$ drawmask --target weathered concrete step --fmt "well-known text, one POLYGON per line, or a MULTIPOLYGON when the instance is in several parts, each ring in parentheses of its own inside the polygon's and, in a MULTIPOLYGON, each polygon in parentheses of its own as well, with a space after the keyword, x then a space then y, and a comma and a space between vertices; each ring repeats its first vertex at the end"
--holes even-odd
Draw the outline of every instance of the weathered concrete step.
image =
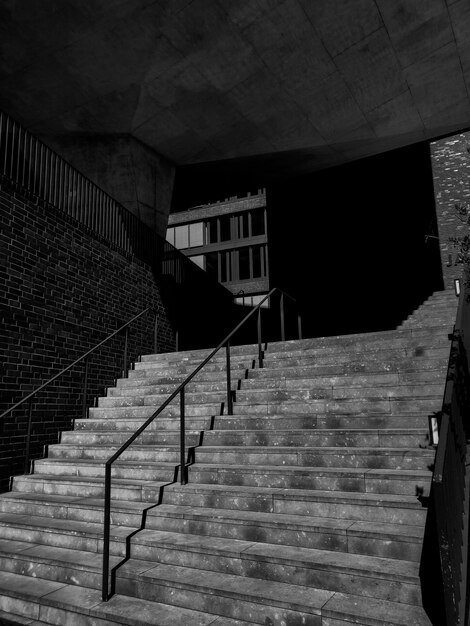
MULTIPOLYGON (((233 406, 234 415, 245 414, 338 414, 368 414, 372 413, 379 414, 398 414, 419 412, 426 414, 439 410, 442 403, 442 394, 438 395, 418 398, 414 397, 404 398, 397 397, 358 399, 339 398, 335 399, 315 399, 299 401, 286 400, 282 401, 267 401, 256 404, 238 399, 233 406)), ((116 409, 108 409, 111 411, 116 409)))
MULTIPOLYGON (((2 494, 0 502, 0 511, 4 513, 17 514, 25 516, 36 516, 42 518, 51 517, 57 520, 62 519, 99 524, 103 524, 104 508, 104 498, 83 497, 37 493, 10 492, 6 494, 2 494)), ((111 502, 111 524, 136 528, 141 526, 143 512, 154 504, 135 501, 113 500, 111 502)))
MULTIPOLYGON (((418 605, 421 599, 418 563, 309 548, 260 543, 233 539, 229 542, 223 538, 145 529, 133 536, 131 554, 132 560, 151 561, 156 567, 160 564, 178 566, 184 563, 185 568, 198 568, 204 571, 218 572, 221 576, 228 574, 269 581, 286 582, 308 588, 350 593, 418 605)), ((125 589, 130 595, 132 587, 118 585, 116 589, 122 593, 125 589)), ((134 580, 139 582, 140 574, 135 574, 134 580)), ((150 595, 150 599, 160 600, 150 595)))
POLYGON ((254 430, 236 431, 223 430, 217 431, 208 431, 204 433, 204 445, 211 446, 225 445, 236 446, 328 446, 351 447, 355 446, 366 447, 401 447, 417 446, 422 439, 428 433, 428 429, 369 429, 299 430, 289 429, 274 431, 258 431, 254 430))
POLYGON ((378 626, 431 626, 421 607, 365 597, 314 589, 304 586, 256 579, 171 565, 161 564, 139 575, 139 581, 132 579, 132 568, 138 567, 130 562, 120 569, 117 581, 117 589, 129 594, 155 598, 180 605, 196 607, 201 610, 212 610, 227 617, 249 619, 252 623, 297 626, 317 626, 321 623, 330 626, 337 626, 343 623, 351 623, 350 618, 354 618, 354 623, 378 626), (330 621, 329 616, 333 616, 335 621, 330 621))
MULTIPOLYGON (((248 388, 243 387, 236 392, 236 401, 257 403, 265 401, 277 402, 301 400, 307 402, 320 399, 360 399, 366 402, 370 399, 395 398, 419 398, 439 395, 443 396, 445 381, 433 384, 429 383, 392 385, 387 386, 337 387, 328 388, 324 387, 316 387, 312 384, 300 387, 284 388, 280 387, 268 389, 248 388)), ((147 396, 151 399, 156 396, 147 396)))
MULTIPOLYGON (((85 478, 74 476, 60 477, 53 475, 34 474, 29 476, 16 476, 13 480, 13 490, 17 492, 58 495, 74 496, 78 498, 104 498, 104 479, 99 477, 89 477, 85 478)), ((155 502, 159 501, 161 489, 169 483, 160 481, 143 481, 119 478, 114 480, 112 486, 112 495, 113 499, 143 502, 155 502)))
MULTIPOLYGON (((442 395, 444 390, 444 383, 433 384, 424 382, 419 384, 404 384, 393 386, 351 387, 315 387, 312 383, 300 388, 273 388, 269 389, 241 387, 236 393, 236 401, 252 402, 257 403, 265 401, 281 402, 287 400, 299 400, 308 401, 326 398, 336 399, 359 398, 366 401, 370 398, 407 397, 432 396, 437 394, 442 395)), ((132 407, 147 406, 160 407, 167 399, 169 394, 163 393, 156 394, 139 394, 103 397, 98 400, 98 408, 132 407)), ((198 392, 194 391, 185 395, 185 402, 186 406, 202 404, 222 404, 226 399, 226 391, 212 391, 198 392)), ((179 405, 180 398, 176 397, 172 402, 179 405)))
MULTIPOLYGON (((68 431, 62 434, 62 443, 79 445, 124 444, 132 433, 124 430, 104 431, 82 431, 68 431)), ((179 444, 180 437, 178 431, 162 431, 145 430, 136 440, 136 444, 162 446, 179 444)), ((198 431, 186 431, 185 442, 187 446, 195 446, 200 444, 202 434, 198 431)))
POLYGON ((385 557, 419 562, 421 554, 424 529, 419 526, 410 526, 404 525, 296 515, 191 507, 166 504, 162 504, 151 509, 147 517, 146 528, 183 533, 239 539, 250 541, 321 549, 385 557))
MULTIPOLYGON (((293 415, 224 415, 208 418, 189 418, 185 420, 186 430, 239 430, 254 429, 267 430, 291 428, 297 429, 328 428, 408 428, 427 427, 427 417, 422 414, 388 415, 356 415, 352 416, 342 415, 293 415)), ((136 431, 146 420, 142 418, 88 419, 75 420, 75 431, 102 431, 109 432, 123 430, 131 433, 136 431)), ((180 419, 176 417, 164 419, 158 418, 148 426, 149 431, 161 430, 170 431, 179 431, 180 425, 180 419)))
MULTIPOLYGON (((415 381, 405 381, 399 380, 399 374, 395 373, 372 376, 348 377, 354 384, 349 384, 345 377, 289 378, 248 378, 239 382, 232 383, 231 387, 238 395, 253 391, 255 393, 275 391, 294 393, 300 390, 318 394, 324 391, 330 397, 350 395, 356 395, 364 390, 363 397, 390 394, 401 396, 408 395, 425 395, 429 393, 442 393, 445 385, 445 375, 443 371, 436 370, 425 381, 422 371, 415 381)), ((108 397, 99 399, 99 406, 138 406, 145 404, 145 398, 152 402, 161 397, 165 398, 174 390, 174 386, 146 384, 139 387, 121 387, 108 389, 108 397)), ((199 383, 196 389, 186 392, 186 399, 190 402, 199 402, 199 398, 206 397, 211 400, 215 397, 210 394, 218 394, 217 398, 221 401, 225 400, 226 394, 226 381, 215 383, 199 383)))
MULTIPOLYGON (((129 376, 137 374, 144 371, 155 372, 171 370, 178 372, 183 368, 190 374, 200 364, 200 360, 181 360, 175 359, 175 361, 170 363, 148 361, 135 363, 134 368, 129 371, 129 376)), ((252 367, 255 359, 255 354, 251 359, 242 359, 234 357, 231 361, 231 368, 235 373, 241 369, 246 369, 252 367)), ((225 371, 226 367, 226 360, 225 356, 217 360, 210 361, 203 367, 208 371, 225 371)))
POLYGON ((101 602, 101 591, 72 584, 68 584, 6 572, 0 572, 0 586, 2 590, 0 597, 0 610, 4 610, 12 620, 21 618, 34 620, 30 626, 45 624, 104 626, 115 626, 119 624, 127 626, 180 626, 187 624, 193 626, 244 626, 244 622, 237 620, 232 621, 212 614, 179 607, 116 594, 106 603, 101 602))
POLYGON ((432 475, 429 470, 404 470, 352 468, 333 468, 281 465, 239 465, 233 464, 226 466, 197 462, 189 467, 189 480, 194 483, 256 486, 274 488, 322 490, 365 493, 381 493, 428 496, 432 475))
POLYGON ((215 447, 203 446, 196 449, 195 457, 198 463, 214 463, 226 466, 232 464, 261 465, 265 464, 316 467, 359 468, 381 469, 388 468, 392 470, 408 469, 429 470, 432 466, 435 456, 435 449, 422 449, 416 446, 412 447, 342 447, 338 446, 332 447, 321 446, 315 447, 298 447, 274 446, 270 448, 255 446, 221 446, 215 447))
MULTIPOLYGON (((67 458, 100 460, 104 463, 107 460, 118 450, 119 444, 109 444, 105 443, 93 445, 85 442, 80 444, 75 443, 50 445, 48 451, 49 458, 67 458)), ((179 463, 179 445, 170 445, 160 446, 154 445, 150 446, 134 443, 124 452, 120 458, 125 461, 171 462, 179 463)))
MULTIPOLYGON (((155 395, 112 396, 99 398, 98 403, 99 408, 151 406, 158 408, 167 400, 170 394, 166 393, 160 393, 155 395)), ((207 392, 201 392, 193 391, 185 394, 185 405, 187 406, 204 404, 202 405, 219 406, 226 400, 226 395, 223 391, 207 392)), ((172 400, 171 404, 179 408, 180 398, 179 395, 172 400)))
POLYGON ((175 484, 165 488, 164 503, 206 508, 218 508, 236 510, 244 510, 322 517, 423 526, 425 519, 426 511, 416 497, 412 496, 388 494, 373 494, 303 490, 299 489, 271 488, 222 485, 210 485, 189 483, 183 487, 175 484))
MULTIPOLYGON (((4 541, 16 541, 47 546, 52 546, 97 553, 102 551, 103 525, 84 521, 61 519, 56 519, 49 517, 34 517, 11 513, 0 513, 0 526, 1 536, 4 541)), ((136 527, 120 526, 112 526, 110 532, 110 554, 123 557, 126 553, 126 538, 135 531, 136 527)))
MULTIPOLYGON (((119 459, 113 464, 111 472, 112 478, 145 481, 170 482, 176 479, 177 471, 174 463, 166 462, 124 461, 119 459)), ((71 459, 60 459, 54 458, 35 461, 35 471, 41 474, 45 474, 49 476, 61 476, 65 477, 74 476, 85 478, 91 477, 98 478, 104 478, 105 467, 103 462, 99 460, 71 459)))
MULTIPOLYGON (((326 379, 340 380, 344 379, 347 384, 361 378, 373 380, 377 377, 384 385, 389 379, 398 383, 416 382, 428 380, 432 382, 435 377, 445 375, 448 357, 448 350, 443 358, 426 360, 413 360, 414 366, 402 368, 385 363, 357 371, 345 371, 344 366, 326 366, 327 373, 331 368, 341 371, 323 375, 317 371, 322 368, 318 365, 302 367, 286 368, 281 371, 262 368, 258 369, 240 370, 240 377, 232 378, 233 386, 237 385, 240 379, 244 385, 246 379, 250 380, 261 377, 268 378, 274 378, 279 380, 301 378, 320 381, 326 379), (426 378, 428 371, 430 379, 426 378), (381 378, 386 376, 391 378, 381 378)), ((115 387, 108 388, 108 393, 118 395, 134 388, 139 388, 143 390, 150 386, 159 388, 162 386, 169 390, 174 390, 184 379, 183 375, 173 376, 170 374, 161 376, 150 375, 138 378, 119 378, 115 387)), ((197 375, 197 379, 189 384, 194 386, 215 384, 225 387, 226 383, 225 372, 207 372, 202 371, 197 375)), ((362 362, 358 364, 365 368, 367 364, 362 362)))
MULTIPOLYGON (((155 413, 159 406, 150 406, 130 407, 117 407, 97 408, 93 407, 89 408, 89 417, 98 419, 132 417, 149 417, 155 413)), ((189 417, 195 417, 199 416, 206 417, 221 414, 224 408, 223 403, 211 404, 190 404, 186 407, 185 414, 189 417)), ((175 403, 166 407, 160 414, 161 418, 180 416, 180 405, 175 403)))

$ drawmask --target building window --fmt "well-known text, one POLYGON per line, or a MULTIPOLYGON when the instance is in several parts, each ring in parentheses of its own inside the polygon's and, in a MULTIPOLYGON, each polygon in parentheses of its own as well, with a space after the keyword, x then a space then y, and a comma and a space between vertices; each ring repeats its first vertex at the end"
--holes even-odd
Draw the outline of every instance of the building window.
MULTIPOLYGON (((262 301, 266 294, 260 294, 253 296, 249 295, 243 296, 237 296, 234 300, 235 303, 240 305, 247 306, 256 306, 262 301)), ((266 300, 261 306, 261 308, 269 308, 269 300, 266 300)))
POLYGON ((180 250, 184 249, 189 247, 189 232, 188 225, 179 226, 175 227, 175 247, 180 250))
POLYGON ((251 236, 257 236, 265 234, 265 227, 264 210, 262 209, 260 210, 253 211, 250 213, 251 221, 251 236))
POLYGON ((202 222, 195 223, 189 224, 189 247, 196 247, 204 245, 204 231, 202 222))

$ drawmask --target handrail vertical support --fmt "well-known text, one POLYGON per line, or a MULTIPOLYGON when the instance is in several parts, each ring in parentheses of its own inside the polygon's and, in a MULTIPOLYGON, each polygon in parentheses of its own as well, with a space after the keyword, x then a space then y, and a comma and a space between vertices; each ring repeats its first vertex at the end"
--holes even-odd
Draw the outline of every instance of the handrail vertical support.
POLYGON ((281 335, 281 340, 285 342, 285 323, 284 298, 284 294, 285 293, 281 292, 280 301, 280 313, 281 335))
POLYGON ((82 418, 86 420, 87 414, 87 406, 88 384, 88 368, 89 360, 87 356, 84 360, 84 381, 83 385, 82 404, 82 418))
POLYGON ((302 319, 300 313, 298 315, 298 337, 300 341, 302 338, 302 319))
POLYGON ((261 308, 259 308, 258 311, 257 329, 258 337, 258 352, 259 368, 263 368, 263 362, 262 339, 262 335, 261 312, 261 308))
POLYGON ((28 405, 28 419, 26 441, 25 460, 24 471, 25 475, 30 473, 30 446, 32 423, 32 398, 30 398, 28 405))
POLYGON ((111 505, 111 465, 105 464, 105 483, 104 506, 104 523, 103 546, 103 560, 102 583, 102 601, 108 601, 109 597, 109 565, 110 531, 111 505))
POLYGON ((186 470, 185 447, 185 388, 183 387, 180 392, 180 481, 181 485, 185 485, 187 481, 186 478, 186 470))
POLYGON ((230 341, 227 341, 226 348, 226 366, 227 388, 227 415, 233 415, 233 402, 231 386, 231 372, 230 349, 230 341))
POLYGON ((129 330, 129 326, 126 326, 125 331, 124 349, 123 356, 122 378, 127 378, 128 374, 127 370, 128 352, 128 344, 129 330))
POLYGON ((158 315, 159 314, 155 313, 154 332, 154 353, 157 354, 158 350, 158 315))

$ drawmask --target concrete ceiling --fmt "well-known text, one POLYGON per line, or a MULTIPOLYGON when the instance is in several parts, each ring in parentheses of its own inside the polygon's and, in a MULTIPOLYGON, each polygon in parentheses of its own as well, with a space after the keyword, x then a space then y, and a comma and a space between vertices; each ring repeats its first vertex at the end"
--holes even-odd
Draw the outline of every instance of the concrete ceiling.
POLYGON ((178 165, 191 165, 230 159, 248 159, 248 163, 298 172, 312 171, 470 127, 470 2, 464 0, 20 0, 4 0, 0 5, 0 107, 41 136, 68 133, 105 134, 129 133, 178 165))

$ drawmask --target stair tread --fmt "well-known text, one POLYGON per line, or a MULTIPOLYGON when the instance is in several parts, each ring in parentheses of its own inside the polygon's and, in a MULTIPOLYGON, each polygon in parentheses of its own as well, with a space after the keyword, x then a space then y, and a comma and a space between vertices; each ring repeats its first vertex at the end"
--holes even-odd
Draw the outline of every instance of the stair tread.
POLYGON ((131 624, 141 626, 180 626, 184 623, 193 626, 241 626, 248 623, 242 621, 223 618, 216 615, 138 598, 116 594, 106 603, 101 602, 101 591, 76 585, 65 584, 32 577, 26 577, 16 574, 4 572, 0 572, 0 585, 3 594, 12 597, 37 602, 42 606, 54 607, 82 615, 86 623, 91 623, 90 617, 98 619, 107 619, 117 624, 131 624))

